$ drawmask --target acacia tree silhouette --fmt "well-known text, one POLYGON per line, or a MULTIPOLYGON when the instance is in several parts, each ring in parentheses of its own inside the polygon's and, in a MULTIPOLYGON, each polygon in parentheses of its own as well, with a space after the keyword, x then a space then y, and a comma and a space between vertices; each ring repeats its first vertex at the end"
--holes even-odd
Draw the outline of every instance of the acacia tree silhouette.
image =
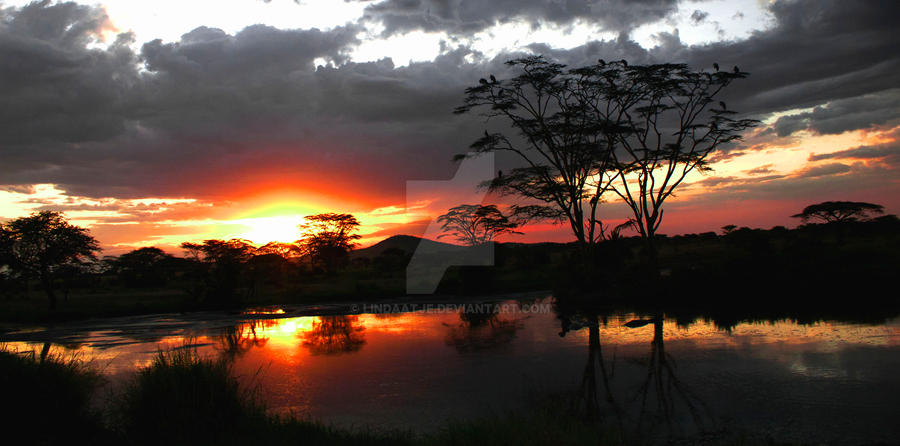
POLYGON ((589 108, 590 120, 601 124, 617 169, 606 172, 614 192, 632 211, 637 230, 646 243, 651 271, 657 275, 657 254, 654 237, 662 222, 665 202, 692 171, 708 171, 708 156, 722 146, 740 140, 742 132, 757 125, 758 121, 750 119, 734 119, 736 112, 728 109, 726 104, 716 98, 735 80, 746 78, 750 74, 735 67, 731 72, 719 71, 716 64, 714 72, 694 71, 684 64, 629 65, 625 60, 608 63, 601 60, 597 64, 572 71, 584 78, 585 90, 591 93, 583 100, 589 108))
POLYGON ((438 217, 437 221, 442 224, 442 229, 446 234, 441 234, 438 238, 453 236, 460 242, 470 246, 491 242, 497 236, 503 234, 522 234, 514 229, 520 224, 512 220, 498 209, 496 205, 481 205, 463 204, 449 209, 448 212, 438 217))
POLYGON ((96 260, 96 254, 100 249, 97 240, 92 237, 88 230, 70 224, 60 212, 42 211, 26 217, 21 217, 0 225, 0 266, 5 265, 13 271, 26 277, 37 277, 48 298, 50 312, 56 310, 57 298, 55 291, 55 281, 58 271, 66 264, 77 264, 87 259, 96 260))
POLYGON ((799 218, 805 223, 811 221, 820 221, 826 223, 838 223, 850 221, 864 220, 870 218, 872 214, 882 214, 884 208, 880 205, 863 202, 837 201, 828 201, 808 206, 801 213, 791 216, 794 218, 799 218))
POLYGON ((295 243, 274 242, 274 241, 266 244, 256 249, 256 255, 275 255, 285 259, 298 257, 302 255, 302 247, 295 243))
POLYGON ((171 264, 175 257, 156 247, 143 247, 107 260, 112 272, 118 275, 120 279, 126 286, 137 287, 157 286, 166 282, 169 278, 166 270, 167 264, 171 264))
MULTIPOLYGON (((465 89, 464 104, 455 110, 456 115, 484 108, 483 117, 502 118, 510 123, 517 136, 487 132, 470 146, 475 155, 492 152, 506 152, 514 154, 524 165, 505 173, 498 172, 498 176, 482 185, 493 191, 525 198, 530 204, 513 207, 515 215, 525 220, 544 219, 568 222, 578 243, 584 247, 603 239, 602 223, 596 217, 597 207, 608 186, 591 181, 614 168, 604 131, 605 123, 592 120, 588 112, 588 101, 596 99, 597 90, 588 88, 583 76, 566 69, 564 65, 552 62, 541 56, 532 56, 508 61, 507 65, 519 69, 522 73, 508 80, 498 80, 491 74, 490 80, 480 79, 479 85, 465 89)), ((468 155, 457 155, 456 160, 464 159, 468 155)))
POLYGON ((492 190, 525 198, 541 204, 517 207, 516 212, 527 217, 568 221, 579 245, 589 246, 605 238, 605 229, 597 216, 597 206, 606 192, 612 190, 632 211, 636 228, 646 243, 651 270, 657 273, 656 249, 653 239, 662 221, 664 203, 690 172, 708 170, 707 156, 721 146, 739 140, 743 131, 758 124, 754 119, 734 119, 724 102, 713 105, 719 94, 734 81, 749 76, 736 67, 730 72, 691 71, 685 64, 630 65, 624 60, 608 63, 601 59, 595 64, 570 70, 539 55, 508 61, 507 65, 519 68, 523 73, 508 80, 480 79, 479 86, 467 88, 465 102, 454 113, 465 113, 477 108, 485 108, 484 116, 505 118, 519 135, 515 139, 504 134, 487 132, 470 146, 476 154, 501 151, 515 154, 525 165, 503 174, 484 184, 492 190))
POLYGON ((214 297, 224 302, 233 303, 237 298, 236 292, 244 276, 246 263, 252 258, 255 249, 249 241, 241 239, 232 239, 227 241, 221 240, 206 240, 201 244, 186 242, 181 245, 191 259, 200 267, 199 274, 203 287, 193 291, 197 296, 206 299, 214 297))
POLYGON ((298 226, 304 236, 298 243, 303 246, 312 263, 322 267, 328 272, 332 272, 347 262, 351 250, 356 246, 356 242, 361 236, 355 233, 360 225, 359 221, 351 214, 323 213, 304 217, 306 222, 298 226))

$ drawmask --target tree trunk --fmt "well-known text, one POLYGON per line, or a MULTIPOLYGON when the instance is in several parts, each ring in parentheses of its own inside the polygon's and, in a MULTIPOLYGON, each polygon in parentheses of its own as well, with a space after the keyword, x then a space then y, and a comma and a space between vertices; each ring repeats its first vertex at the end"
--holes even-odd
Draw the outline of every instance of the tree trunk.
POLYGON ((49 277, 49 273, 45 272, 46 273, 42 273, 41 279, 41 283, 44 290, 48 298, 49 302, 49 306, 48 308, 50 312, 55 311, 57 306, 57 298, 53 286, 53 282, 51 277, 49 277))
POLYGON ((47 342, 45 342, 42 347, 42 349, 40 355, 40 363, 44 363, 46 360, 50 351, 51 345, 51 343, 47 342))
POLYGON ((598 360, 600 344, 599 339, 599 327, 597 317, 592 315, 589 327, 589 349, 588 360, 584 371, 581 389, 582 395, 584 402, 585 415, 591 420, 599 414, 599 405, 596 378, 596 364, 598 360))
POLYGON ((648 277, 654 283, 660 278, 659 269, 658 250, 655 241, 655 234, 649 233, 646 239, 647 261, 647 267, 648 277))

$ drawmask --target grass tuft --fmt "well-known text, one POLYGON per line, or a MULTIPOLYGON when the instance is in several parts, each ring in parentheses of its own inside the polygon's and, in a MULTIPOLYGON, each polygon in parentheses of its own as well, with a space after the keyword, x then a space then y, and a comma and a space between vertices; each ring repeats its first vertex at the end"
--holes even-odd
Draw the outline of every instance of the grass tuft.
POLYGON ((8 429, 3 429, 9 434, 15 430, 27 439, 23 444, 58 444, 67 442, 74 438, 80 438, 92 443, 106 443, 106 433, 98 413, 91 408, 92 397, 102 380, 98 372, 76 355, 66 356, 45 351, 41 355, 33 351, 18 352, 0 346, 0 391, 3 397, 0 406, 0 418, 8 429))

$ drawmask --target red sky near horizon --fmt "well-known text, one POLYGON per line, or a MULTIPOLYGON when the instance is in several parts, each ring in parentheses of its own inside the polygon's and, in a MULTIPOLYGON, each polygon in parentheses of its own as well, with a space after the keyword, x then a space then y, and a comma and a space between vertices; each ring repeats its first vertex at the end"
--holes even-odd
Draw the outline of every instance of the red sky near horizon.
MULTIPOLYGON (((248 182, 243 190, 236 189, 233 196, 217 201, 186 199, 90 199, 71 196, 51 185, 39 185, 29 190, 0 192, 7 214, 10 208, 24 214, 35 209, 53 208, 63 210, 76 223, 89 227, 104 247, 104 254, 116 254, 144 246, 157 246, 177 253, 181 242, 217 238, 244 238, 261 245, 269 241, 291 242, 300 237, 296 226, 302 222, 302 216, 323 212, 351 212, 361 220, 362 246, 368 246, 392 235, 405 234, 436 239, 438 234, 433 220, 450 206, 466 202, 497 202, 498 197, 484 197, 473 185, 435 191, 429 196, 416 195, 416 200, 408 205, 401 194, 395 202, 379 197, 368 197, 353 190, 322 190, 321 184, 308 188, 298 183, 248 182)), ((780 225, 791 227, 800 222, 790 217, 808 204, 828 200, 870 201, 884 205, 888 214, 900 211, 897 178, 879 178, 872 173, 885 168, 881 159, 841 159, 851 170, 839 174, 805 177, 808 171, 833 163, 808 161, 811 154, 828 154, 874 143, 895 145, 898 127, 882 132, 796 138, 787 146, 772 145, 764 174, 746 173, 762 166, 754 163, 754 154, 733 157, 716 163, 712 174, 696 175, 668 205, 661 233, 676 234, 718 231, 726 224, 765 228, 780 225)), ((523 228, 524 235, 507 235, 502 241, 531 242, 566 242, 574 240, 567 225, 533 223, 523 228)), ((601 211, 608 222, 620 222, 628 217, 628 208, 611 194, 601 211)))

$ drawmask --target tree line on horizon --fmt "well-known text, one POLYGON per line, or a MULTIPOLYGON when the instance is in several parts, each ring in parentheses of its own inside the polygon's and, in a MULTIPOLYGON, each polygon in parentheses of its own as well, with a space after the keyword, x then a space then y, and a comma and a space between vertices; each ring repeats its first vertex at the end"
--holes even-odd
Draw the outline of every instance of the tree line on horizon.
MULTIPOLYGON (((324 279, 348 268, 351 263, 349 255, 356 245, 358 221, 350 214, 321 214, 307 217, 307 223, 298 227, 307 235, 294 243, 271 242, 258 247, 243 239, 217 240, 183 243, 184 257, 178 257, 157 247, 142 247, 119 256, 98 258, 99 244, 86 229, 71 225, 60 212, 44 211, 0 224, 0 283, 20 283, 26 294, 34 281, 47 297, 50 309, 55 308, 60 294, 66 297, 72 288, 96 287, 103 278, 128 289, 152 289, 176 284, 195 301, 217 304, 234 304, 254 296, 268 285, 284 286, 289 281, 324 279)), ((470 205, 452 210, 443 216, 445 235, 470 246, 492 241, 494 235, 514 232, 516 225, 491 206, 470 205)), ((792 217, 801 219, 806 226, 843 227, 856 222, 883 223, 894 229, 898 220, 894 215, 875 216, 883 213, 883 206, 868 203, 836 201, 811 205, 792 217)), ((356 268, 367 268, 377 275, 391 275, 405 268, 412 253, 396 248, 389 248, 369 259, 356 259, 356 268)), ((515 262, 525 268, 553 263, 545 250, 529 254, 517 253, 515 262)), ((608 237, 600 246, 610 245, 602 253, 607 257, 627 258, 622 237, 608 237)), ((722 237, 744 237, 758 230, 727 224, 722 229, 722 237)), ((712 232, 675 237, 683 239, 717 239, 718 235, 712 232)), ((770 231, 788 231, 783 226, 770 231)))
POLYGON ((237 291, 243 287, 246 293, 255 293, 257 281, 263 280, 288 264, 302 265, 309 271, 326 274, 338 270, 349 262, 349 254, 360 237, 355 233, 360 224, 352 214, 328 213, 306 216, 304 223, 298 226, 299 239, 293 243, 272 242, 257 247, 247 240, 236 238, 228 240, 209 239, 199 243, 185 242, 180 245, 185 257, 177 257, 156 247, 142 247, 116 257, 97 258, 101 247, 86 229, 70 224, 61 212, 43 211, 0 224, 0 276, 24 281, 26 294, 35 280, 47 296, 50 310, 56 309, 60 287, 67 296, 69 284, 76 276, 114 274, 123 282, 138 288, 157 286, 176 275, 186 278, 186 292, 200 301, 214 295, 218 301, 229 302, 238 300, 237 291))

